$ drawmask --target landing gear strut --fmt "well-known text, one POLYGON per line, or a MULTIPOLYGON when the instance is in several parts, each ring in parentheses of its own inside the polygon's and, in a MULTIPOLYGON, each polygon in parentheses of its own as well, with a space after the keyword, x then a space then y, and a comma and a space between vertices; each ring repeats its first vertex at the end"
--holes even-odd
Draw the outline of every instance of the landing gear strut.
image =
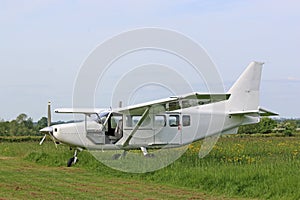
POLYGON ((155 155, 150 153, 148 153, 147 149, 144 147, 140 147, 142 152, 144 156, 144 157, 148 158, 152 158, 156 156, 155 155))
POLYGON ((78 151, 77 148, 74 152, 74 156, 68 160, 67 165, 67 167, 71 167, 73 163, 74 164, 75 164, 79 161, 77 155, 78 151))

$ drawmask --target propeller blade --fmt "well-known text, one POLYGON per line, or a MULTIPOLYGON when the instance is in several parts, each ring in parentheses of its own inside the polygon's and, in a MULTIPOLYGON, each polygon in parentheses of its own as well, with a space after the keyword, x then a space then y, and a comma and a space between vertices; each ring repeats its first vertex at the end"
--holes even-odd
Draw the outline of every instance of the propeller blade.
POLYGON ((57 148, 57 144, 55 139, 53 135, 51 135, 53 134, 49 132, 49 134, 51 138, 54 143, 56 148, 57 148))
POLYGON ((51 125, 51 103, 49 100, 48 105, 48 116, 47 120, 48 126, 49 128, 51 125))
POLYGON ((45 140, 47 135, 45 134, 39 144, 40 145, 42 145, 44 141, 45 140))
POLYGON ((41 129, 40 132, 44 132, 45 134, 43 138, 42 139, 39 144, 42 145, 42 144, 46 138, 46 137, 48 133, 50 137, 54 143, 57 149, 57 143, 53 135, 53 127, 51 127, 51 103, 49 100, 48 104, 47 117, 48 115, 47 120, 47 127, 41 129))

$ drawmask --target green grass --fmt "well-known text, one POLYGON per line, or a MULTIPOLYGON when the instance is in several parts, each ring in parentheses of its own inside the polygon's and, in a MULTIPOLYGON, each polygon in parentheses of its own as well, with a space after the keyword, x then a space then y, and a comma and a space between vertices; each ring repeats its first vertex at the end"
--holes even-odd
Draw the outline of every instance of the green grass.
POLYGON ((138 177, 132 177, 128 174, 113 170, 103 165, 96 160, 87 152, 80 153, 80 162, 75 166, 71 168, 65 167, 67 159, 72 156, 72 152, 65 146, 59 146, 57 150, 52 143, 46 142, 41 146, 33 142, 26 142, 16 143, 6 142, 0 144, 0 199, 209 199, 213 200, 218 199, 225 199, 221 196, 212 196, 191 188, 186 188, 143 180, 138 177))
POLYGON ((52 143, 47 142, 42 146, 32 142, 12 143, 0 143, 0 194, 0 198, 10 198, 21 198, 33 192, 31 197, 42 198, 82 198, 87 199, 96 197, 100 198, 115 199, 121 198, 126 199, 141 199, 145 198, 162 199, 171 199, 175 198, 186 199, 192 198, 215 199, 219 196, 234 198, 277 199, 300 199, 300 137, 257 137, 244 136, 240 137, 225 137, 220 139, 209 155, 202 159, 197 158, 201 142, 190 145, 187 152, 180 158, 169 166, 157 171, 139 174, 126 173, 111 169, 99 162, 88 152, 81 152, 79 156, 80 162, 71 168, 66 168, 66 162, 73 153, 64 146, 59 146, 57 150, 52 143), (15 193, 6 193, 6 188, 15 193), (4 180, 10 180, 6 185, 4 180))
POLYGON ((190 177, 197 177, 208 184, 202 185, 197 181, 189 184, 189 187, 197 188, 201 188, 206 191, 214 191, 218 194, 256 198, 271 199, 300 199, 299 181, 300 179, 300 138, 281 138, 277 137, 265 138, 260 138, 247 137, 243 138, 224 138, 219 141, 210 155, 202 160, 195 160, 189 156, 193 156, 193 150, 198 148, 192 146, 190 155, 188 153, 182 159, 185 164, 190 163, 188 171, 190 177), (201 169, 206 168, 205 171, 201 169))

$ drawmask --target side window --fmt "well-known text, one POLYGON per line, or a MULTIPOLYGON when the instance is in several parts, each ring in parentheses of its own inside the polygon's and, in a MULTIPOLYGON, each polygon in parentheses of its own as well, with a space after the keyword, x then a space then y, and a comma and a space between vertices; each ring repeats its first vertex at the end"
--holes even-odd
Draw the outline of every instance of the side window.
POLYGON ((140 116, 132 116, 132 127, 136 126, 136 125, 140 119, 142 117, 140 116))
POLYGON ((169 124, 171 127, 175 127, 179 126, 179 115, 170 115, 169 118, 169 124))
POLYGON ((126 127, 132 127, 132 117, 130 115, 126 115, 126 119, 125 117, 126 121, 126 127))
POLYGON ((169 104, 168 102, 167 110, 170 111, 180 109, 180 107, 179 102, 170 102, 169 104))
POLYGON ((185 126, 190 126, 191 122, 190 120, 190 116, 188 115, 183 115, 182 118, 182 125, 185 126))
MULTIPOLYGON (((152 118, 151 120, 150 116, 147 116, 143 123, 142 122, 141 127, 148 128, 152 128, 153 124, 156 127, 162 127, 166 126, 166 116, 164 115, 155 115, 153 120, 152 118)), ((141 118, 143 116, 137 115, 127 115, 126 118, 126 127, 131 128, 131 127, 135 127, 141 118)), ((116 122, 118 122, 117 120, 116 122)), ((122 120, 122 117, 121 118, 122 120)))
MULTIPOLYGON (((141 116, 133 115, 135 116, 131 116, 131 123, 132 127, 135 127, 140 120, 142 116, 141 116)), ((141 127, 147 127, 151 125, 151 119, 148 115, 145 120, 144 118, 143 124, 142 122, 141 127)))
POLYGON ((166 117, 163 115, 156 115, 155 118, 155 125, 154 123, 155 127, 164 127, 166 124, 166 117))

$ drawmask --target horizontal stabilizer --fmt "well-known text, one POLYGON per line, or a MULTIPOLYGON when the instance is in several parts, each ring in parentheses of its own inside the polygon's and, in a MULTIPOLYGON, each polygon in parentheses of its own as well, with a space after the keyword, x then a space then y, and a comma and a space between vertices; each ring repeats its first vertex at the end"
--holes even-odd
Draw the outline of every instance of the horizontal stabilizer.
POLYGON ((260 114, 260 116, 278 116, 279 114, 268 110, 263 108, 259 108, 260 114))
POLYGON ((229 115, 233 116, 234 115, 246 115, 257 114, 261 116, 276 116, 280 114, 271 111, 265 110, 267 109, 259 108, 259 110, 255 110, 239 111, 229 112, 229 115))
POLYGON ((259 110, 249 110, 245 111, 239 111, 229 112, 229 115, 233 116, 236 115, 248 115, 255 114, 259 114, 259 110))

